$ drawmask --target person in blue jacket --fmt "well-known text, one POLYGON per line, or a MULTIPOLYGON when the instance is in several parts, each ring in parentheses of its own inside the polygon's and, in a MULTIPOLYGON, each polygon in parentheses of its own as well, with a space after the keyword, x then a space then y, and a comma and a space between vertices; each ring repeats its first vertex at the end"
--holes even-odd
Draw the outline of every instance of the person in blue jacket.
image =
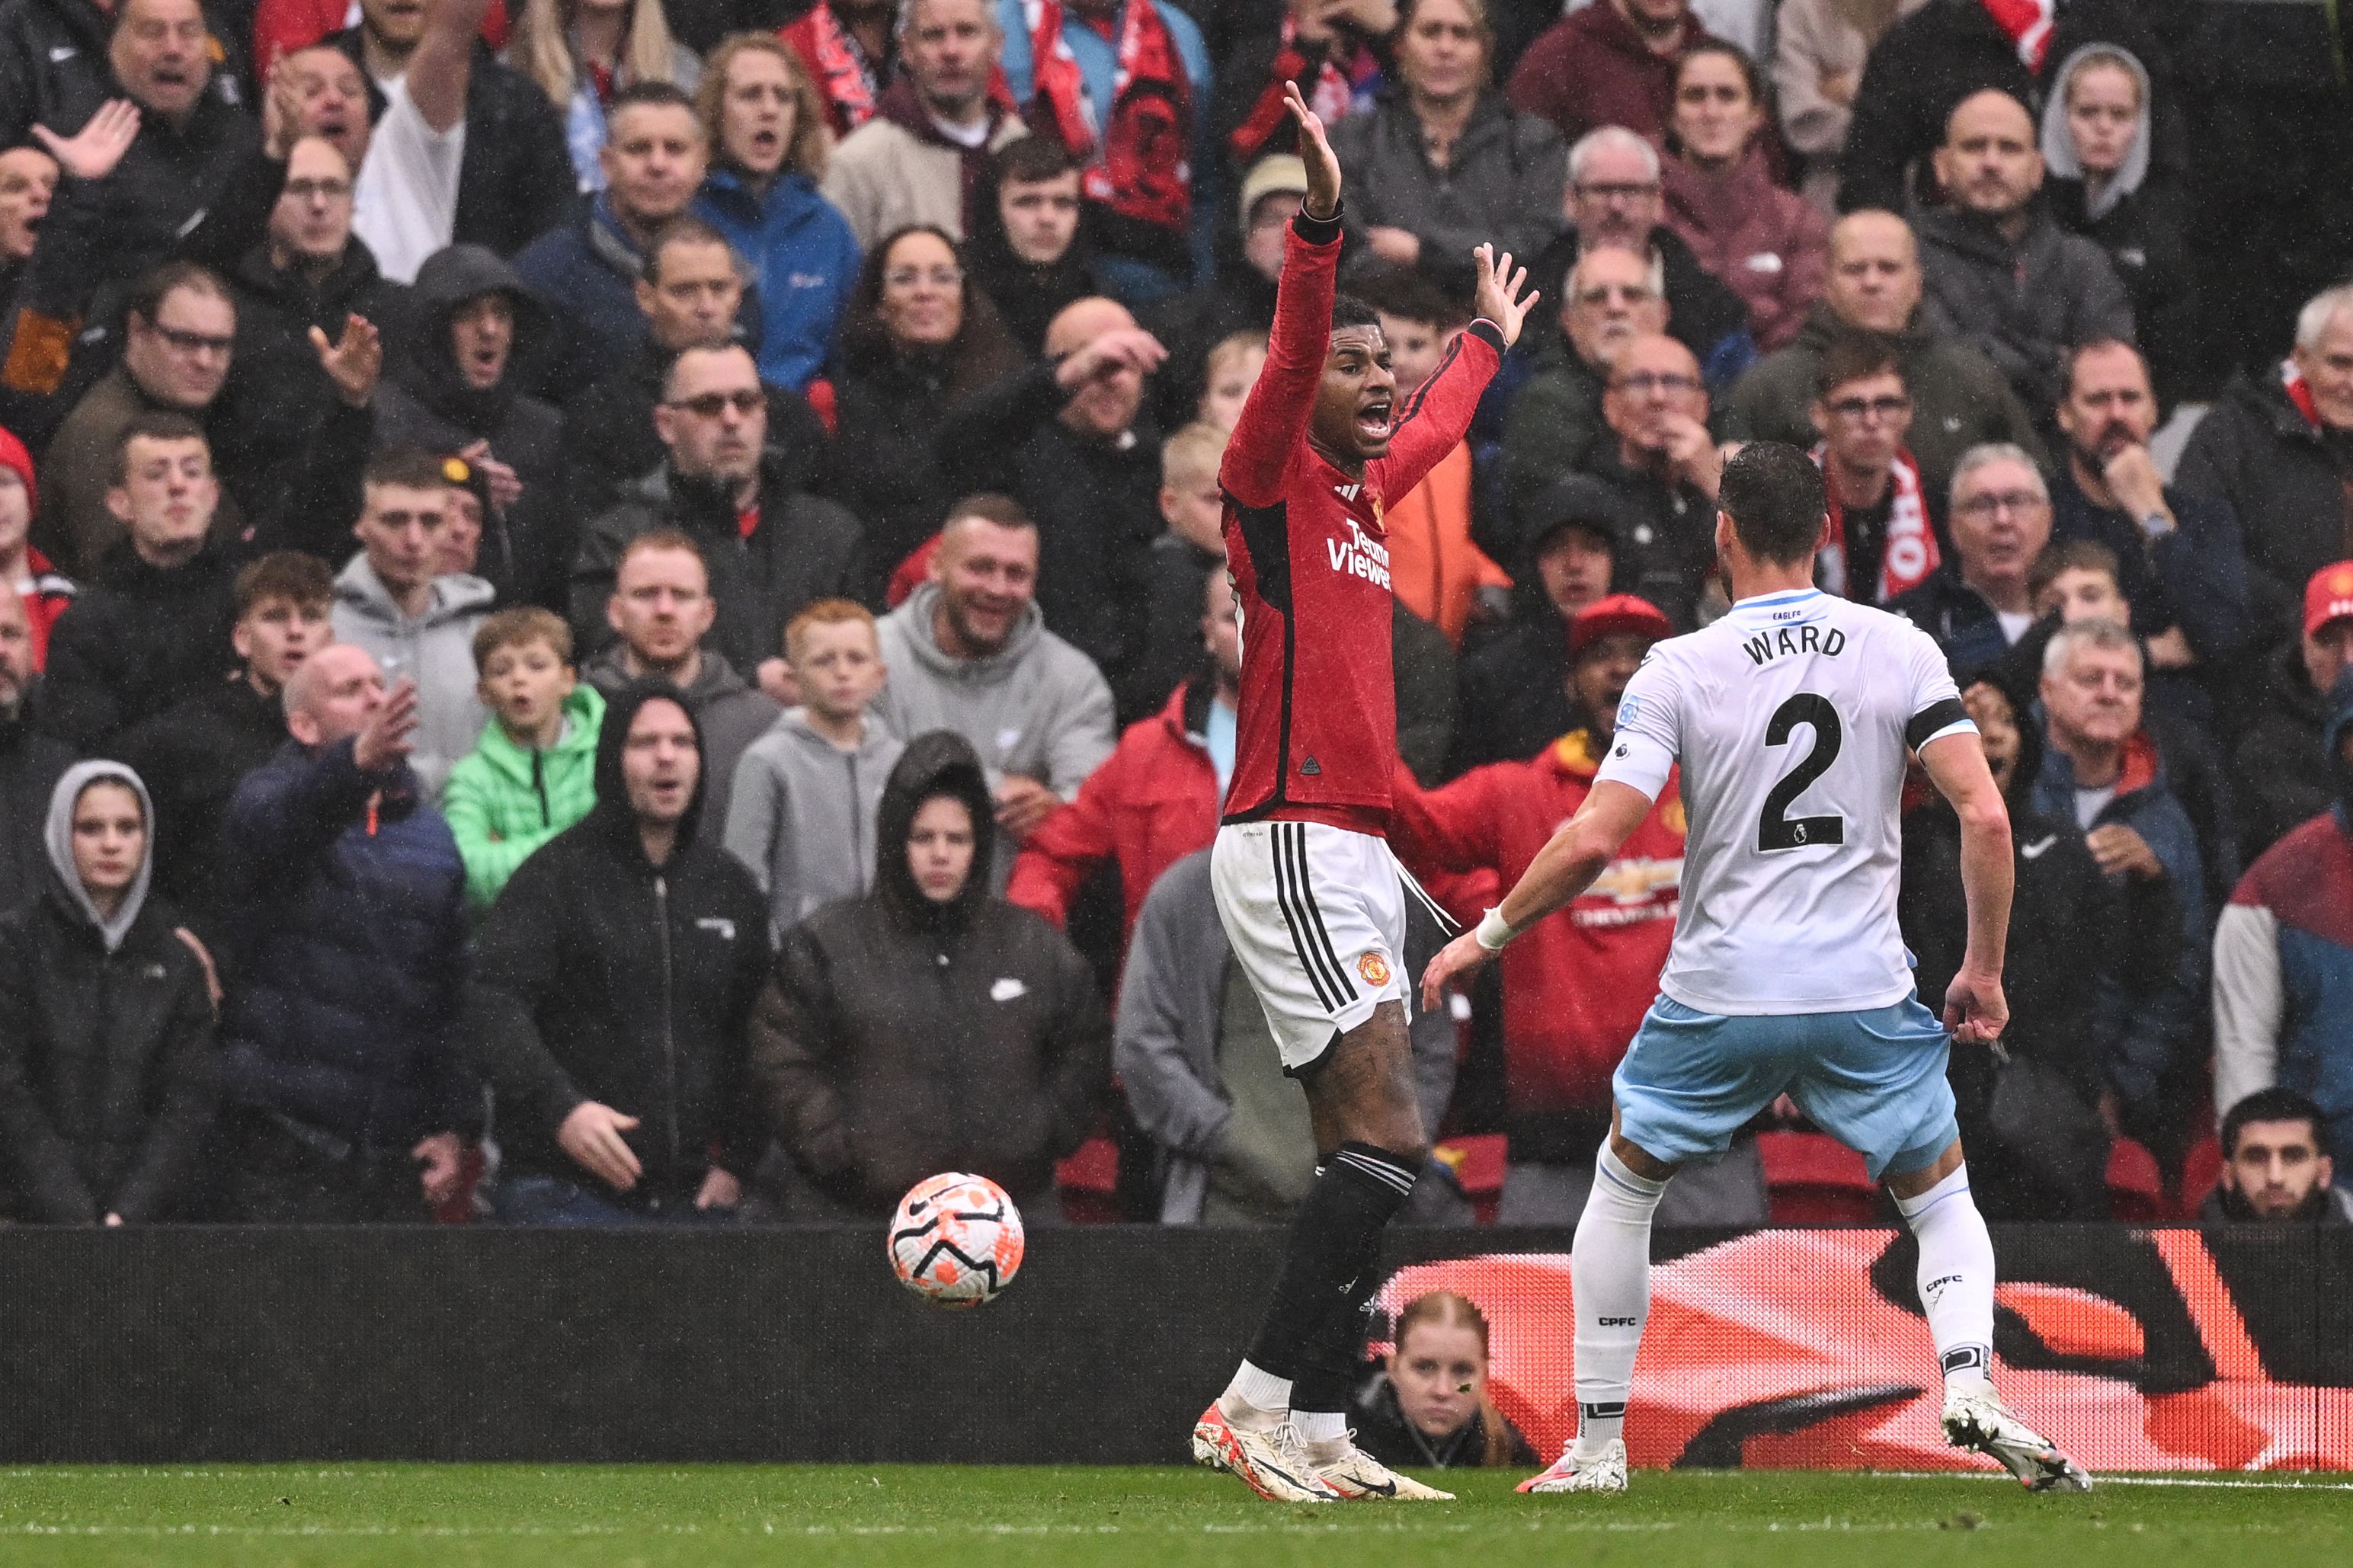
POLYGON ((847 219, 817 188, 828 139, 824 106, 794 52, 772 34, 742 34, 723 43, 707 62, 697 105, 712 154, 712 168, 694 204, 694 212, 721 231, 747 261, 756 284, 760 323, 758 367, 764 382, 800 392, 821 367, 857 279, 862 254, 847 219))

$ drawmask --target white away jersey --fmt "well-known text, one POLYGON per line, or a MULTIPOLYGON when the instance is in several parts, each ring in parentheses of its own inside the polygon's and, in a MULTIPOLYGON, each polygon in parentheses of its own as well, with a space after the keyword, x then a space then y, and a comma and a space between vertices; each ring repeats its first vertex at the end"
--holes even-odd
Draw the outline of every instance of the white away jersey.
POLYGON ((1944 734, 1975 731, 1936 644, 1903 618, 1810 589, 1744 600, 1707 629, 1655 644, 1620 700, 1615 741, 1598 774, 1656 796, 1677 763, 1689 825, 1679 921, 1660 987, 1671 999, 1710 1015, 1738 1016, 1859 1011, 1893 1005, 1913 991, 1910 958, 1897 928, 1901 795, 1909 752, 1944 734))

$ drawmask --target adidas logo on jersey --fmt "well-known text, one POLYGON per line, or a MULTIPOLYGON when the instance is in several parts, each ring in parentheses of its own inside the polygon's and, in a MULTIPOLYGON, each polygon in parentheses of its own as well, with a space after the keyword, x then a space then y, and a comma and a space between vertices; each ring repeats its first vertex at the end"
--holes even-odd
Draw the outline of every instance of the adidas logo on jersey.
POLYGON ((1362 487, 1360 482, 1333 486, 1334 493, 1345 500, 1353 501, 1361 491, 1362 487))
POLYGON ((1391 589, 1389 553, 1385 546, 1369 537, 1354 519, 1349 519, 1350 539, 1331 538, 1326 540, 1327 554, 1331 567, 1335 572, 1356 575, 1385 590, 1391 589))

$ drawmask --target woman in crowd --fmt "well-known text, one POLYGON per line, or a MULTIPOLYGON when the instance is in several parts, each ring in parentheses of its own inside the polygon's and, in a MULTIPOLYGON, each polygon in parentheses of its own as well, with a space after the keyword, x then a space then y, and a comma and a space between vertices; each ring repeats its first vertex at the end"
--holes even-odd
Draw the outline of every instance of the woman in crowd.
POLYGON ((2101 246, 2130 294, 2137 336, 2164 405, 2212 389, 2198 384, 2199 310, 2193 261, 2188 246, 2189 207, 2183 190, 2171 175, 2151 164, 2152 87, 2148 72, 2129 50, 2098 43, 2078 50, 2063 62, 2042 116, 2041 144, 2049 176, 2044 191, 2057 223, 2101 246))
POLYGON ((1773 75, 1786 142, 1805 160, 1804 195, 1825 215, 1836 211, 1840 161, 1848 134, 1853 102, 1869 52, 1898 18, 1922 7, 1928 0, 1782 0, 1775 26, 1776 49, 1773 75))
POLYGON ((525 0, 503 57, 505 63, 537 83, 564 116, 567 147, 582 192, 600 191, 606 186, 599 156, 607 136, 606 106, 617 89, 638 81, 668 81, 692 94, 701 70, 694 53, 674 39, 660 0, 525 0))
POLYGON ((1751 332, 1760 351, 1770 352, 1793 341, 1824 288, 1828 263, 1828 227, 1820 210, 1774 182, 1768 160, 1758 141, 1767 119, 1763 77, 1753 60, 1735 46, 1712 41, 1692 49, 1678 66, 1663 176, 1666 222, 1691 247, 1704 267, 1739 296, 1747 310, 1751 332))
POLYGON ((695 207, 751 265, 762 318, 757 359, 763 381, 798 393, 819 370, 856 281, 860 252, 848 221, 818 190, 830 141, 821 100, 795 53, 772 34, 732 36, 712 54, 698 95, 698 109, 712 152, 711 166, 695 207))
POLYGON ((1110 1026, 1086 960, 1043 918, 988 893, 995 810, 977 755, 959 735, 937 731, 912 741, 889 776, 876 816, 877 869, 870 893, 829 905, 787 932, 751 1025, 752 1083, 798 1165, 786 1215, 797 1220, 881 1219, 913 1183, 946 1169, 974 1172, 999 1182, 1032 1224, 1060 1217, 1052 1165, 1083 1140, 1110 1086, 1110 1026))
POLYGON ((151 898, 153 808, 143 783, 125 765, 102 761, 77 763, 63 774, 50 797, 45 836, 51 874, 43 896, 0 921, 0 1156, 20 1219, 36 1223, 119 1226, 170 1217, 190 1207, 192 1178, 216 1103, 218 1070, 206 966, 162 901, 151 898))
POLYGON ((1487 1397, 1490 1328, 1478 1306, 1459 1294, 1440 1291, 1415 1298, 1398 1318, 1394 1345, 1381 1374, 1366 1382, 1354 1408, 1356 1441, 1365 1452, 1395 1468, 1440 1468, 1526 1466, 1537 1462, 1530 1445, 1487 1397))
POLYGON ((867 256, 842 325, 832 379, 837 410, 835 497, 861 520, 874 579, 868 599, 881 604, 882 586, 902 560, 940 528, 946 508, 960 493, 954 477, 939 472, 935 453, 936 436, 949 405, 1019 365, 1022 357, 990 300, 968 280, 956 246, 942 229, 913 225, 891 234, 867 256))
POLYGON ((1556 130, 1540 119, 1514 110, 1491 83, 1494 39, 1484 0, 1406 0, 1394 42, 1398 81, 1383 89, 1370 110, 1343 119, 1331 132, 1332 144, 1353 180, 1344 215, 1349 237, 1390 264, 1422 267, 1443 279, 1459 273, 1467 299, 1471 249, 1486 241, 1524 258, 1532 258, 1559 228, 1567 153, 1556 130))

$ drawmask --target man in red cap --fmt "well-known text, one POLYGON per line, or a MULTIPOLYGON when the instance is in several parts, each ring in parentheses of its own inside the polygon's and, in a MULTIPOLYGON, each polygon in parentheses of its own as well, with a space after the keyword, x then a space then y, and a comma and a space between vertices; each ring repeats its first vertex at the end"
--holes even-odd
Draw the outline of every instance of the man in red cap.
POLYGON ((45 669, 49 629, 73 598, 74 584, 54 572, 47 559, 29 544, 30 525, 37 511, 38 495, 33 461, 24 443, 6 428, 0 428, 0 586, 15 591, 23 600, 29 632, 32 668, 45 669))
MULTIPOLYGON (((1581 1215, 1599 1145, 1610 1127, 1611 1077, 1655 994, 1678 912, 1686 818, 1673 781, 1588 893, 1529 929, 1502 957, 1509 1163, 1500 1216, 1504 1223, 1573 1226, 1581 1215)), ((1620 697, 1653 642, 1674 635, 1667 616, 1641 597, 1619 593, 1591 603, 1571 621, 1567 689, 1580 723, 1531 760, 1481 766, 1438 790, 1422 792, 1398 769, 1391 841, 1407 866, 1466 923, 1515 883, 1556 829, 1582 805, 1615 732, 1620 697)), ((1748 1139, 1715 1166, 1688 1169, 1668 1191, 1677 1224, 1763 1224, 1767 1214, 1761 1168, 1748 1139)))
POLYGON ((2341 701, 2331 691, 2353 660, 2353 560, 2320 567, 2306 584, 2301 638, 2269 654, 2263 665, 2252 714, 2232 757, 2233 787, 2242 827, 2240 849, 2249 864, 2292 827, 2328 807, 2339 797, 2337 774, 2322 746, 2324 731, 2341 701))

